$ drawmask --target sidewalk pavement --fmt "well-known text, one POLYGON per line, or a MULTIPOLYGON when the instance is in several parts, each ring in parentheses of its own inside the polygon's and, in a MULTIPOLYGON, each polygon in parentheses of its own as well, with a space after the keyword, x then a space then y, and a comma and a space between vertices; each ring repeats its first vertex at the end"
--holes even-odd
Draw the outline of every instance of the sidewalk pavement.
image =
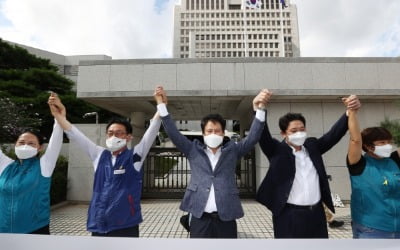
MULTIPOLYGON (((179 222, 180 216, 184 214, 179 208, 180 200, 142 200, 142 212, 144 221, 140 224, 139 229, 141 238, 188 238, 188 234, 179 222)), ((86 231, 86 222, 88 205, 86 204, 68 202, 63 206, 52 209, 51 214, 50 230, 52 235, 67 235, 76 236, 78 235, 87 236, 91 234, 86 231)), ((237 221, 238 227, 238 238, 246 238, 273 239, 273 234, 272 220, 270 211, 254 200, 242 200, 245 216, 237 221)), ((346 203, 344 208, 336 208, 335 220, 344 220, 345 223, 343 227, 333 229, 328 227, 330 239, 351 239, 352 235, 350 221, 350 212, 349 205, 346 203)))

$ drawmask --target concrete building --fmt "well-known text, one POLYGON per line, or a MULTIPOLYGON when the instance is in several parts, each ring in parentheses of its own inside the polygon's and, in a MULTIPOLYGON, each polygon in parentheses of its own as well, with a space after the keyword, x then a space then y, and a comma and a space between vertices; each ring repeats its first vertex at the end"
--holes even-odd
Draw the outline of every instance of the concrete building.
MULTIPOLYGON (((155 59, 133 60, 113 60, 109 57, 101 55, 95 56, 65 56, 29 47, 23 46, 31 53, 50 60, 59 67, 61 72, 68 72, 69 67, 75 68, 74 74, 69 74, 70 79, 77 81, 77 96, 98 106, 131 118, 134 129, 134 143, 140 139, 145 129, 146 122, 156 112, 153 96, 154 86, 162 84, 170 95, 168 107, 175 120, 198 120, 206 114, 218 112, 227 119, 240 121, 242 134, 248 129, 252 114, 251 101, 261 88, 269 88, 274 92, 267 119, 273 136, 280 138, 277 120, 283 114, 290 111, 303 113, 307 120, 307 129, 310 136, 319 136, 326 132, 345 109, 338 98, 351 94, 358 94, 363 104, 360 113, 361 127, 376 126, 387 117, 391 119, 400 119, 400 108, 396 102, 400 99, 400 72, 396 69, 400 68, 400 58, 242 58, 198 59, 155 59)), ((68 199, 86 201, 90 199, 93 181, 93 171, 90 160, 72 143, 64 152, 69 155, 69 180, 68 199)), ((346 200, 350 199, 350 190, 349 179, 345 163, 348 135, 342 141, 324 156, 328 173, 333 175, 332 190, 346 200)), ((78 127, 96 143, 105 145, 104 137, 105 125, 83 124, 78 127)), ((260 183, 268 169, 268 161, 256 146, 256 185, 260 183)), ((183 122, 182 127, 188 129, 192 127, 183 122)))
POLYGON ((249 9, 244 6, 244 0, 182 0, 180 5, 175 5, 174 22, 174 39, 173 52, 174 58, 229 58, 252 57, 299 57, 300 53, 297 11, 297 7, 286 0, 287 8, 283 8, 279 0, 261 0, 262 5, 260 9, 249 9))
MULTIPOLYGON (((268 108, 267 121, 274 137, 279 138, 278 118, 287 112, 301 112, 306 116, 308 136, 320 136, 327 131, 345 110, 340 97, 356 93, 362 101, 362 108, 359 115, 361 127, 376 126, 387 117, 394 119, 400 119, 400 109, 396 101, 400 99, 400 70, 400 58, 249 58, 235 59, 171 59, 90 61, 80 62, 77 93, 78 97, 99 106, 128 117, 132 118, 136 140, 140 138, 144 130, 145 120, 150 118, 156 110, 152 95, 156 85, 162 84, 167 91, 169 98, 168 108, 175 120, 198 120, 207 113, 218 112, 228 119, 240 121, 242 133, 248 129, 252 114, 251 101, 261 88, 268 88, 275 93, 268 108)), ((70 179, 69 200, 86 200, 90 198, 93 172, 87 159, 77 147, 71 144, 69 170, 70 179)), ((344 165, 349 136, 345 136, 337 145, 324 156, 327 172, 333 176, 332 190, 346 200, 350 199, 350 188, 348 172, 344 165)), ((268 169, 268 161, 256 146, 256 184, 260 183, 268 169)), ((80 128, 93 139, 104 143, 97 131, 105 131, 84 127, 80 128)))

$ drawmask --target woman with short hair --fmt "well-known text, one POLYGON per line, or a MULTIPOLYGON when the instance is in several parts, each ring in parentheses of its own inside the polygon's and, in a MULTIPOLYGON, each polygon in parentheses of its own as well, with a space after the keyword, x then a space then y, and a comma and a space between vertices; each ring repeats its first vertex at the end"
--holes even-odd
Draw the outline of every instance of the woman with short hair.
MULTIPOLYGON (((57 159, 61 149, 63 138, 63 131, 59 124, 55 121, 51 137, 45 153, 39 158, 40 153, 43 149, 43 138, 38 134, 32 131, 26 131, 20 134, 15 144, 15 152, 17 159, 15 160, 7 157, 0 149, 0 233, 21 233, 44 234, 50 234, 49 226, 50 220, 50 193, 51 177, 56 164, 57 159)), ((53 116, 66 116, 57 107, 53 105, 53 100, 56 93, 51 93, 48 103, 53 116)))
POLYGON ((350 139, 347 160, 347 165, 350 175, 352 192, 351 197, 351 209, 353 238, 400 238, 400 149, 393 151, 393 138, 391 134, 387 129, 380 127, 373 127, 367 128, 360 132, 357 116, 357 110, 349 110, 349 115, 348 124, 350 135, 350 139))

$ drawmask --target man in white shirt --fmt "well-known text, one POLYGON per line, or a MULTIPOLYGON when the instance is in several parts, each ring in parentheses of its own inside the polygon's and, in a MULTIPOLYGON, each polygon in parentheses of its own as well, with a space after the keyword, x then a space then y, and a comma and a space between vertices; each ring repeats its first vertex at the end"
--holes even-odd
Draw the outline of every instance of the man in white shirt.
MULTIPOLYGON (((74 126, 64 117, 56 117, 57 121, 64 130, 70 140, 75 141, 78 145, 92 160, 95 173, 92 199, 90 203, 88 214, 87 229, 94 236, 129 237, 139 237, 139 225, 142 221, 141 207, 140 204, 142 185, 143 172, 142 165, 156 137, 162 122, 156 112, 149 127, 140 142, 131 149, 127 149, 127 144, 132 140, 132 126, 128 121, 120 119, 113 120, 106 126, 106 134, 107 138, 106 142, 107 148, 102 147, 95 144, 74 126)), ((58 98, 55 104, 61 111, 66 109, 58 98)))
MULTIPOLYGON (((334 146, 346 133, 348 129, 347 122, 347 115, 343 114, 327 133, 319 138, 307 138, 305 117, 298 113, 288 113, 280 118, 279 125, 284 141, 279 141, 272 137, 266 123, 260 142, 260 147, 270 162, 270 166, 266 176, 260 186, 257 193, 257 200, 272 211, 273 217, 274 234, 275 238, 328 238, 327 224, 322 203, 326 204, 329 209, 334 212, 331 195, 322 155, 334 146)), ((352 96, 347 105, 346 109, 357 109, 361 106, 356 96, 352 96)))

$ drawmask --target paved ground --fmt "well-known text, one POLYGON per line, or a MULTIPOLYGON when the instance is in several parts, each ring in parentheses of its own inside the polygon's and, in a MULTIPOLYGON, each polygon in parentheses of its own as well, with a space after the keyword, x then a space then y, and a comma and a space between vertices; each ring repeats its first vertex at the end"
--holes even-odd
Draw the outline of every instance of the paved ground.
MULTIPOLYGON (((188 234, 179 223, 179 217, 184 213, 178 209, 180 200, 142 200, 142 210, 144 221, 140 226, 140 237, 145 238, 187 238, 188 234)), ((239 238, 273 238, 273 233, 271 217, 269 210, 253 200, 242 200, 245 216, 238 220, 238 228, 239 238)), ((50 226, 51 234, 56 235, 81 235, 85 236, 90 235, 86 230, 86 224, 87 204, 74 204, 70 203, 63 206, 53 209, 51 213, 51 221, 50 226)), ((337 208, 336 219, 345 221, 344 226, 335 230, 328 227, 329 231, 329 237, 333 239, 351 239, 352 237, 350 222, 350 213, 349 204, 342 208, 337 208)))

